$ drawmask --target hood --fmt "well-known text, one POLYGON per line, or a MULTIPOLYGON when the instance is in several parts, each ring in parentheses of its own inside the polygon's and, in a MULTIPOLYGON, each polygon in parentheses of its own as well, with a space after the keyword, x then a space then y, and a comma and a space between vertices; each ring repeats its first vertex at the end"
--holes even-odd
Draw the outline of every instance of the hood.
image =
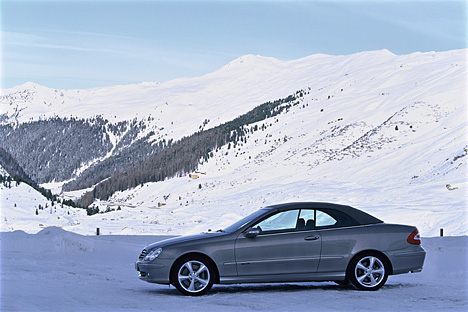
POLYGON ((145 249, 148 250, 155 248, 163 247, 165 246, 178 244, 187 242, 201 240, 225 235, 228 233, 220 232, 207 232, 209 233, 204 233, 193 235, 183 236, 167 239, 148 245, 145 249))

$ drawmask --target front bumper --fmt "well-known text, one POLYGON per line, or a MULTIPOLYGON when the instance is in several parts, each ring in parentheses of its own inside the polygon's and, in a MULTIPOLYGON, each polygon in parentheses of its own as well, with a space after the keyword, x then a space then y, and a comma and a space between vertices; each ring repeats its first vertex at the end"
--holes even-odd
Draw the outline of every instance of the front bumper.
POLYGON ((164 284, 166 285, 170 284, 170 265, 158 259, 158 263, 151 263, 140 261, 135 261, 135 268, 139 273, 139 278, 147 282, 152 283, 164 284))

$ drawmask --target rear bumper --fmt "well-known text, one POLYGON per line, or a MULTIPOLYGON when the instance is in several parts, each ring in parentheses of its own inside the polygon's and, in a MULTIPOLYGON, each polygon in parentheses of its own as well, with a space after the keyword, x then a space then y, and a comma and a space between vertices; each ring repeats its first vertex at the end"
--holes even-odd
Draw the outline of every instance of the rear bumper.
POLYGON ((418 250, 404 251, 400 251, 389 254, 389 257, 393 267, 393 275, 411 272, 415 273, 422 271, 425 259, 426 253, 421 246, 418 250))

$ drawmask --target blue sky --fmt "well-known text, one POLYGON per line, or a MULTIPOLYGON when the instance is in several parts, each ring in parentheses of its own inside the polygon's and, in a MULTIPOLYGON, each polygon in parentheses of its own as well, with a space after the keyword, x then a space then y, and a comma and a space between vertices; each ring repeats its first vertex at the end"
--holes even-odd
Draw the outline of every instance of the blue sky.
POLYGON ((199 76, 214 71, 234 59, 246 54, 257 54, 285 60, 295 59, 318 53, 341 55, 371 50, 387 49, 396 54, 407 54, 418 51, 443 51, 467 48, 467 1, 461 1, 277 1, 91 1, 41 1, 1 0, 1 88, 7 88, 29 81, 54 88, 71 89, 167 80, 182 77, 199 76))

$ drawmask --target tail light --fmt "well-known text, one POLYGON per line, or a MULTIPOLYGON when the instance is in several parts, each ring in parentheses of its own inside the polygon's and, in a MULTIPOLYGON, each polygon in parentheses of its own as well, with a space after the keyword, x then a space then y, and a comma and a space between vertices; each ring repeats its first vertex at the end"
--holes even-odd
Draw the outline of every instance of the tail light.
POLYGON ((407 239, 407 242, 411 244, 417 244, 417 245, 421 244, 421 240, 419 232, 416 228, 409 236, 407 239))

